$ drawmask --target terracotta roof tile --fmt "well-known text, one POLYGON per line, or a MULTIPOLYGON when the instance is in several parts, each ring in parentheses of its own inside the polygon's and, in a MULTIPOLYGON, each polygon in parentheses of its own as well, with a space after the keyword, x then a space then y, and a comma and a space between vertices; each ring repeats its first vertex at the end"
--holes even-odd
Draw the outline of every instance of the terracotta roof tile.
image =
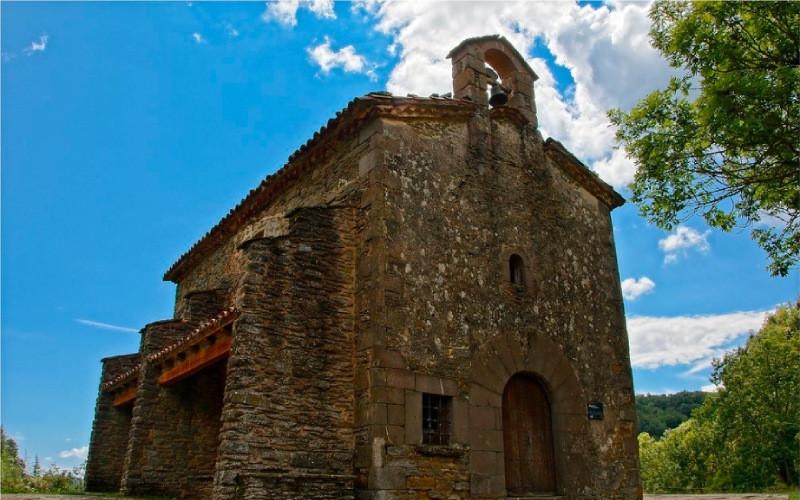
POLYGON ((179 351, 192 345, 195 340, 201 339, 207 334, 212 333, 217 330, 220 326, 233 320, 239 314, 235 307, 229 307, 210 320, 204 321, 185 337, 179 341, 164 348, 156 353, 152 354, 148 357, 148 361, 155 363, 162 360, 170 354, 179 351))

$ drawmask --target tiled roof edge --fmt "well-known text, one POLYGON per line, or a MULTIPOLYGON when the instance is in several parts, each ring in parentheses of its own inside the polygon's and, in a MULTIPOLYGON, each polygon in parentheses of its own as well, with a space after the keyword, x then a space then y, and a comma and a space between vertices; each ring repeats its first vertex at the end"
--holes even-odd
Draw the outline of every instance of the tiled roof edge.
POLYGON ((149 356, 148 359, 151 363, 156 363, 160 361, 169 354, 180 349, 190 343, 197 338, 202 336, 207 333, 215 331, 221 325, 226 324, 238 317, 238 312, 235 307, 230 307, 225 309, 214 317, 208 320, 203 322, 190 333, 180 340, 172 344, 149 356))

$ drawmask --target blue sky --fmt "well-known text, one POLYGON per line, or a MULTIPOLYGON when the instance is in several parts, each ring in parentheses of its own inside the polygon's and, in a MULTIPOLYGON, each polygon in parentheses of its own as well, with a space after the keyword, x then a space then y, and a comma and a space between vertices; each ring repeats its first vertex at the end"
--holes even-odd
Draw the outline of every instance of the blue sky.
MULTIPOLYGON (((502 33, 526 56, 541 78, 535 85, 542 135, 556 137, 623 194, 634 168, 622 151, 613 149, 613 133, 604 114, 609 107, 626 107, 667 81, 673 70, 646 44, 647 5, 557 2, 481 3, 367 2, 356 4, 319 0, 299 3, 1 3, 2 34, 2 424, 28 457, 69 466, 82 462, 89 439, 102 357, 132 352, 138 348, 138 329, 147 323, 172 316, 174 285, 160 281, 165 269, 352 98, 376 90, 424 95, 452 91, 447 52, 465 37, 502 33)), ((692 219, 670 234, 647 224, 629 203, 613 213, 615 235, 628 319, 636 392, 660 392, 707 387, 710 358, 742 343, 748 331, 759 327, 767 310, 797 297, 798 272, 782 279, 769 277, 764 256, 746 233, 722 234, 692 219)))

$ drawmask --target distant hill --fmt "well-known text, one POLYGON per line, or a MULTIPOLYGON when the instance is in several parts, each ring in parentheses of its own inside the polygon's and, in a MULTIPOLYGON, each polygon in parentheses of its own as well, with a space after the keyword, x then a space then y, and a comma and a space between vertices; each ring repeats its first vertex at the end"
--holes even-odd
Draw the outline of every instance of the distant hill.
POLYGON ((700 391, 684 391, 669 395, 636 395, 636 404, 638 428, 637 433, 647 432, 656 439, 660 438, 667 429, 675 428, 691 417, 692 410, 702 404, 705 398, 706 394, 700 391))

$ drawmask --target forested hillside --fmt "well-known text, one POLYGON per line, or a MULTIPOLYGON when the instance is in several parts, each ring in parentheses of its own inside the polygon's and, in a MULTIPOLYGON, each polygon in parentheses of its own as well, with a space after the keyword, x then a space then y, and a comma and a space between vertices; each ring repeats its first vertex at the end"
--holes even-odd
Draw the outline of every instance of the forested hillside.
POLYGON ((637 418, 638 426, 637 433, 646 432, 655 438, 660 438, 666 430, 675 428, 691 417, 691 411, 703 404, 706 394, 699 391, 683 391, 678 393, 669 395, 636 395, 636 402, 637 418))

